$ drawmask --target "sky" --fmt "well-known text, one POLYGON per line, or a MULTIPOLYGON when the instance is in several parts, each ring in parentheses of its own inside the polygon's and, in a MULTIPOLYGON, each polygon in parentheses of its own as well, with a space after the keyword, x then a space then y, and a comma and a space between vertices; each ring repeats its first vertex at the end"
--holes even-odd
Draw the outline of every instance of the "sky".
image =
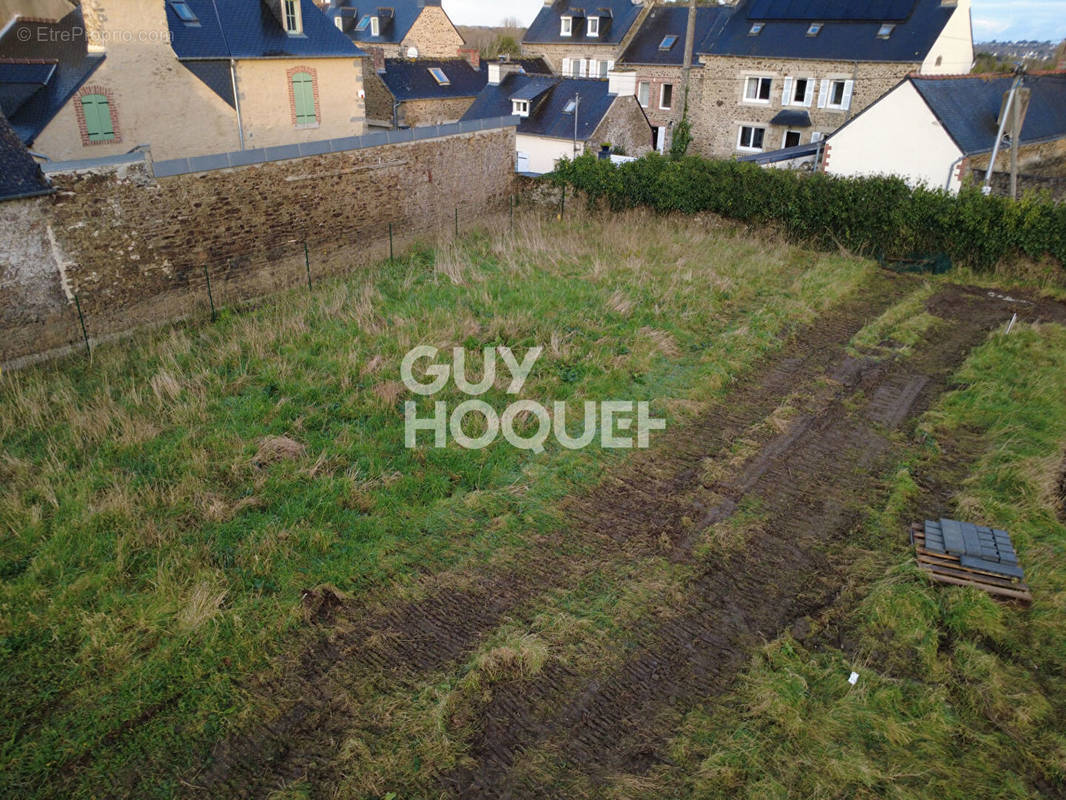
MULTIPOLYGON (((1066 37, 1066 0, 972 0, 973 11, 974 35, 976 41, 999 40, 1061 40, 1066 37)), ((523 25, 528 25, 542 6, 542 0, 443 0, 443 6, 455 24, 466 25, 497 25, 507 17, 517 17, 523 25)))

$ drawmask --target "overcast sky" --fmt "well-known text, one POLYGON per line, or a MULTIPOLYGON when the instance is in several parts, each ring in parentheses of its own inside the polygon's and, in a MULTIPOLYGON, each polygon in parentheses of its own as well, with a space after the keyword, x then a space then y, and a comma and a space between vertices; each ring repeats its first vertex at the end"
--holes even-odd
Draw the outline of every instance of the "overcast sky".
MULTIPOLYGON (((1066 0, 973 0, 974 35, 976 40, 1060 40, 1066 37, 1066 0)), ((445 9, 455 24, 476 25, 498 25, 505 17, 516 16, 524 26, 530 23, 542 5, 542 0, 442 0, 445 9)))

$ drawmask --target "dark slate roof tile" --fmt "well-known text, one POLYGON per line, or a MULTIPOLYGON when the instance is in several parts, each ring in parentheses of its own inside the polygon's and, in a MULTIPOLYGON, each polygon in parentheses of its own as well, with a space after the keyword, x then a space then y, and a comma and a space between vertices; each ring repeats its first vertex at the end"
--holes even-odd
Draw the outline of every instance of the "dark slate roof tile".
MULTIPOLYGON (((687 6, 657 6, 650 11, 621 57, 621 61, 628 64, 683 65, 684 47, 688 16, 687 6), (676 40, 669 49, 664 50, 659 48, 667 36, 676 36, 676 40)), ((694 38, 695 43, 701 42, 715 29, 720 29, 733 11, 730 6, 698 6, 694 38)))
POLYGON ((345 35, 353 42, 366 47, 385 44, 398 44, 402 42, 425 6, 441 6, 441 0, 343 0, 329 8, 326 13, 331 24, 335 25, 335 18, 340 17, 343 21, 345 35), (381 20, 378 37, 373 36, 369 24, 362 30, 357 29, 361 18, 379 15, 379 10, 390 9, 391 15, 381 20))
POLYGON ((29 154, 24 144, 3 115, 0 113, 0 200, 46 193, 51 191, 50 185, 42 173, 40 167, 29 154))
POLYGON ((987 571, 1013 578, 1023 578, 1024 574, 1023 570, 1015 565, 988 561, 972 556, 964 555, 960 557, 960 564, 967 568, 987 571))
POLYGON ((642 5, 635 4, 632 0, 599 0, 588 4, 585 10, 586 16, 599 12, 601 19, 599 37, 589 37, 585 35, 586 23, 583 18, 574 18, 572 36, 561 36, 561 17, 569 13, 575 4, 567 0, 555 0, 550 4, 543 5, 522 39, 524 43, 553 43, 591 45, 600 44, 616 45, 621 43, 643 9, 642 5))
POLYGON ((384 73, 380 73, 382 79, 395 98, 401 102, 410 100, 475 97, 487 83, 487 72, 473 69, 464 58, 450 59, 386 59, 384 73), (441 69, 449 81, 446 85, 439 84, 429 71, 434 68, 441 69))

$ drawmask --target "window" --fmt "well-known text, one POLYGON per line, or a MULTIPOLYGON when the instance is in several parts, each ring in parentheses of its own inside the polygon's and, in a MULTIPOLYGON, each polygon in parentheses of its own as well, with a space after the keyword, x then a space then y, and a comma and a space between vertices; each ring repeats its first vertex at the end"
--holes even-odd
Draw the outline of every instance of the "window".
POLYGON ((837 110, 848 110, 851 103, 854 81, 845 79, 827 79, 822 81, 819 96, 819 107, 837 110))
POLYGON ((660 109, 667 110, 672 109, 672 84, 664 84, 661 86, 660 99, 660 109))
POLYGON ((441 68, 437 67, 428 68, 428 71, 435 80, 438 85, 446 86, 450 85, 450 80, 441 68))
POLYGON ((806 78, 799 78, 785 77, 782 98, 782 105, 805 106, 810 106, 813 99, 813 80, 806 78))
POLYGON ((334 19, 335 26, 342 31, 344 30, 344 19, 340 16, 336 16, 334 19))
POLYGON ((375 37, 380 36, 380 19, 376 16, 370 17, 370 22, 371 36, 375 37))
POLYGON ((789 130, 784 133, 783 146, 785 148, 797 146, 801 143, 801 131, 789 130))
POLYGON ((600 78, 604 78, 608 77, 608 73, 613 65, 613 62, 604 60, 599 62, 599 67, 598 74, 600 78))
POLYGON ((361 32, 366 30, 370 25, 371 21, 371 17, 368 15, 366 15, 361 18, 356 27, 356 30, 361 32))
POLYGON ((659 51, 667 51, 671 49, 676 42, 678 38, 676 35, 668 35, 664 37, 659 46, 659 51))
POLYGON ((753 23, 750 28, 748 35, 751 36, 756 36, 760 34, 765 27, 764 23, 753 23))
POLYGON ((512 100, 512 114, 522 117, 529 117, 529 100, 512 100))
POLYGON ((302 25, 300 5, 299 0, 282 0, 283 21, 286 32, 290 35, 297 35, 302 33, 302 25))
POLYGON ((590 37, 599 37, 599 26, 600 18, 597 16, 590 16, 587 21, 587 30, 586 35, 590 37))
POLYGON ((563 110, 563 113, 570 114, 574 112, 576 108, 576 100, 572 98, 567 102, 563 110))
POLYGON ((188 25, 198 25, 199 21, 197 17, 185 0, 171 0, 170 4, 181 21, 188 25))
POLYGON ((943 61, 943 57, 940 55, 938 55, 935 61, 935 66, 941 66, 943 61))
POLYGON ((810 25, 807 30, 807 36, 817 36, 820 32, 823 27, 823 23, 815 22, 810 25))
POLYGON ((85 124, 86 134, 89 142, 107 142, 115 140, 114 126, 108 99, 104 94, 87 94, 80 97, 85 124))
POLYGON ((561 16, 561 26, 560 35, 568 37, 572 35, 572 17, 568 16, 561 16))
POLYGON ((877 38, 887 39, 890 37, 896 25, 892 23, 885 23, 880 26, 877 33, 877 38))
POLYGON ((738 149, 747 150, 762 150, 765 132, 765 128, 752 126, 741 126, 738 144, 738 149))
POLYGON ((291 80, 293 108, 296 126, 310 126, 317 125, 318 121, 315 101, 314 82, 312 75, 301 71, 293 74, 291 80))
POLYGON ((650 83, 646 81, 641 81, 638 85, 638 91, 637 95, 639 104, 644 108, 648 107, 650 96, 650 83))
POLYGON ((768 77, 748 77, 746 82, 744 98, 746 102, 755 103, 769 103, 772 83, 772 79, 768 77))

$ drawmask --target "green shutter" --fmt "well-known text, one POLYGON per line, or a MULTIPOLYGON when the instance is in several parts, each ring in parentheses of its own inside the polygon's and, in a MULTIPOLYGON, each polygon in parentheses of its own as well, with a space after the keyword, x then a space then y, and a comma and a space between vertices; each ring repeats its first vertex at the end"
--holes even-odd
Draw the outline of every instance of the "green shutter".
POLYGON ((83 95, 81 100, 88 137, 91 142, 109 141, 114 138, 114 132, 112 119, 107 96, 96 94, 83 95))
POLYGON ((317 117, 314 99, 313 83, 311 75, 303 72, 293 74, 292 81, 297 124, 311 124, 317 122, 317 117))

